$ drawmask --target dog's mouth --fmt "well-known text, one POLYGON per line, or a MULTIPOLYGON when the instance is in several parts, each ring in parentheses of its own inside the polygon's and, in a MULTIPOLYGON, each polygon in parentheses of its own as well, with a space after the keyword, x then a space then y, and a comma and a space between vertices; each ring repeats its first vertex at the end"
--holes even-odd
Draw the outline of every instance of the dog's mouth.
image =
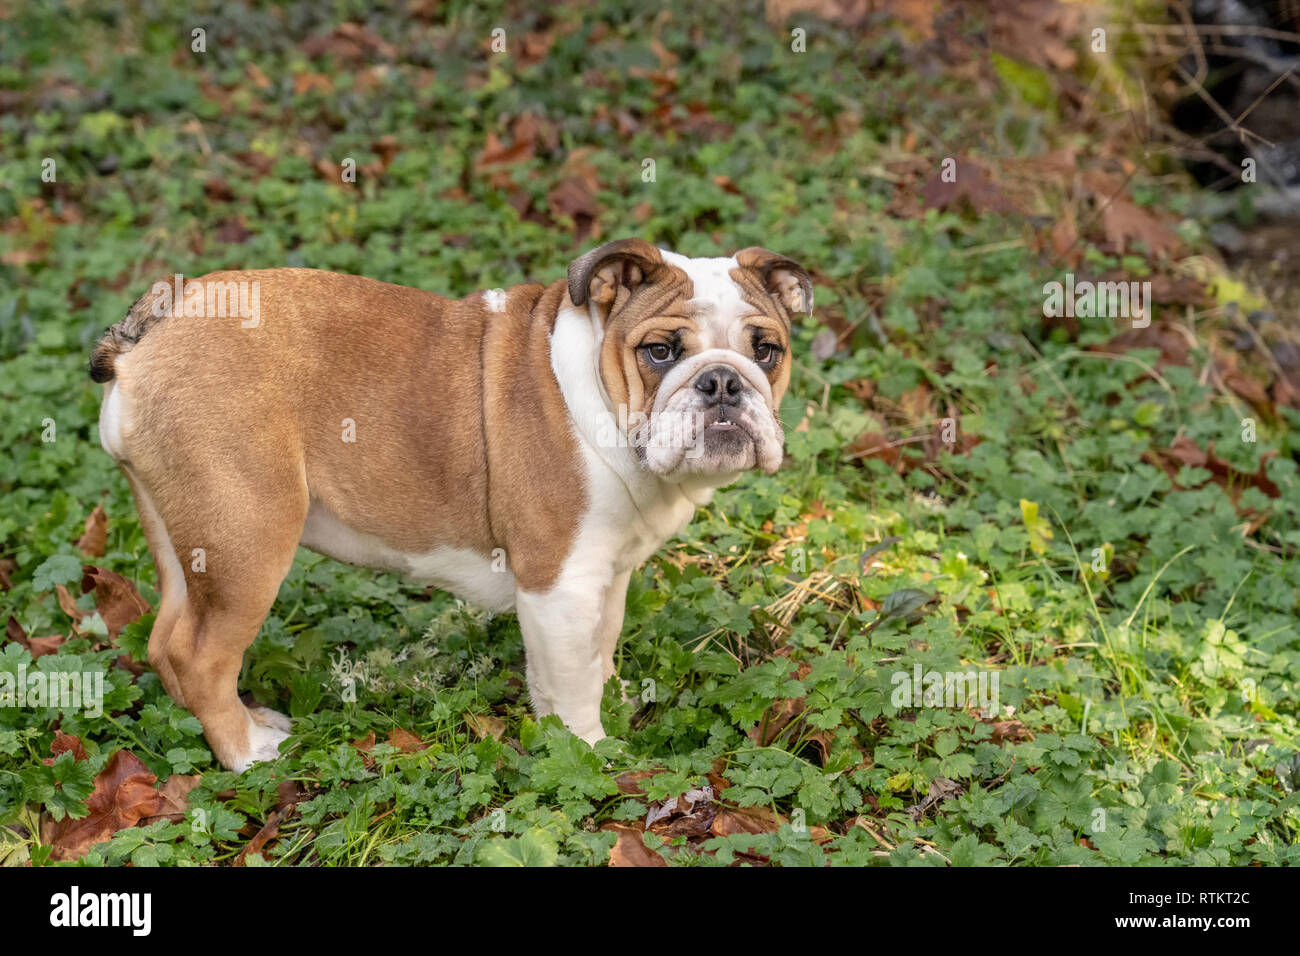
POLYGON ((748 428, 737 418, 738 412, 728 406, 720 406, 702 415, 700 434, 704 436, 735 436, 753 440, 748 428))

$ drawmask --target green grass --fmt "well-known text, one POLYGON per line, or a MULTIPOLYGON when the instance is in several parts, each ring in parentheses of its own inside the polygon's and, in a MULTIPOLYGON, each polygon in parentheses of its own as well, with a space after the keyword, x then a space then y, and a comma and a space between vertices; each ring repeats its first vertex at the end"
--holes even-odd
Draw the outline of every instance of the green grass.
MULTIPOLYGON (((1259 418, 1257 442, 1242 441, 1242 404, 1202 382, 1206 338, 1180 367, 1138 348, 1115 360, 1086 351, 1117 334, 1113 319, 1080 319, 1076 333, 1042 327, 1043 282, 1061 275, 1022 217, 897 209, 946 156, 1019 157, 1082 141, 1077 124, 1025 103, 988 68, 982 89, 962 73, 913 69, 884 30, 859 35, 809 19, 806 54, 761 17, 679 8, 662 17, 608 0, 541 15, 452 2, 439 22, 408 22, 363 3, 335 2, 337 22, 358 21, 394 48, 349 59, 345 43, 318 55, 303 39, 330 31, 305 5, 210 4, 201 16, 111 14, 83 4, 22 5, 0 24, 0 95, 13 102, 0 122, 0 438, 0 556, 13 562, 0 611, 30 637, 72 633, 53 587, 78 581, 82 560, 124 575, 156 607, 155 575, 126 484, 97 443, 98 389, 85 374, 91 344, 159 274, 287 265, 334 269, 450 294, 556 277, 594 241, 547 198, 566 177, 595 177, 601 239, 636 234, 695 256, 760 244, 799 259, 816 274, 817 318, 798 332, 796 377, 784 406, 790 461, 777 475, 744 477, 633 577, 617 667, 637 700, 607 687, 604 722, 614 739, 592 748, 528 711, 518 626, 396 579, 300 553, 243 671, 243 689, 296 718, 284 758, 236 777, 214 764, 195 719, 170 701, 154 675, 114 665, 123 653, 143 663, 150 616, 135 621, 111 644, 96 618, 35 665, 17 640, 0 645, 0 668, 106 672, 105 713, 0 706, 0 860, 50 862, 40 824, 85 813, 95 776, 117 750, 130 749, 158 778, 201 773, 186 816, 125 828, 84 857, 91 864, 232 864, 280 803, 283 781, 296 781, 301 799, 248 865, 605 863, 621 823, 644 821, 649 805, 711 783, 721 824, 684 816, 676 835, 652 828, 644 844, 675 864, 1284 864, 1300 859, 1296 690, 1300 669, 1295 411, 1259 418), (927 671, 997 673, 1000 713, 893 703, 894 674, 927 671), (1174 483, 1153 457, 1182 435, 1227 461, 1232 482, 1265 469, 1278 494, 1247 486, 1237 503, 1204 470, 1183 466, 1174 483), (490 131, 507 145, 526 111, 542 124, 531 158, 477 169, 490 131), (97 503, 108 513, 107 554, 83 559, 75 544, 97 503), (552 36, 545 56, 486 53, 495 26, 517 50, 530 33, 552 36), (831 359, 813 357, 821 322, 854 328, 831 359), (314 166, 352 157, 361 171, 354 187, 327 180, 314 166), (854 454, 882 426, 904 458, 854 454), (47 765, 56 726, 85 745, 47 765), (294 89, 295 74, 325 74, 334 89, 294 89), (413 753, 384 743, 399 728, 421 738, 413 753), (961 442, 935 442, 943 418, 959 419, 961 442), (193 27, 207 28, 207 53, 189 52, 193 27), (56 159, 57 182, 41 182, 42 158, 56 159), (896 536, 864 566, 865 551, 896 536)), ((1086 234, 1086 266, 1142 274, 1144 259, 1109 254, 1086 234)), ((1150 186, 1140 172, 1133 195, 1176 209, 1191 186, 1150 186)))

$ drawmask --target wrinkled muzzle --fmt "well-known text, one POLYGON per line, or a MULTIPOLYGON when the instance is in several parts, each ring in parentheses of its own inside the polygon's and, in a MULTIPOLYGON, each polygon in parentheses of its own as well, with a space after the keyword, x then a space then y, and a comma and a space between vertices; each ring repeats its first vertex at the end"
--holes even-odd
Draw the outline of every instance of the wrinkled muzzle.
POLYGON ((675 366, 662 381, 647 419, 628 435, 648 470, 665 477, 737 473, 757 467, 768 473, 776 472, 783 458, 783 431, 772 404, 772 391, 767 378, 755 363, 733 350, 709 349, 675 366))

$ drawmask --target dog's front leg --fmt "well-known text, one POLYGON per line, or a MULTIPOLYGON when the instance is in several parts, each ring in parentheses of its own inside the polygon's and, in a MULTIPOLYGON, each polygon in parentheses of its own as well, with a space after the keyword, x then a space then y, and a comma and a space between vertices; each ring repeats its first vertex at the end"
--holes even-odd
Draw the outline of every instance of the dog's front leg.
POLYGON ((617 573, 605 593, 599 625, 598 639, 600 644, 602 668, 601 672, 602 686, 616 673, 614 659, 624 620, 627 592, 631 571, 617 573))
POLYGON ((540 593, 518 590, 516 597, 516 608, 525 644, 527 681, 534 711, 539 718, 548 714, 556 714, 571 732, 592 744, 606 736, 599 717, 604 682, 602 676, 602 621, 608 582, 563 581, 548 591, 540 593))

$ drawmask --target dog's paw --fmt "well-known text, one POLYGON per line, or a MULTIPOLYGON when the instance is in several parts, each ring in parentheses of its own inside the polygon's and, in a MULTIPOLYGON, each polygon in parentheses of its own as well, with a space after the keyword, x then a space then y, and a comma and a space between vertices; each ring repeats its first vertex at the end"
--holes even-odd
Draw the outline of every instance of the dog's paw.
POLYGON ((249 706, 249 712, 254 722, 262 726, 287 733, 291 732, 292 726, 291 718, 284 714, 266 707, 258 706, 249 706))
MULTIPOLYGON (((287 730, 283 730, 258 722, 258 715, 250 711, 249 732, 249 748, 246 754, 233 762, 232 769, 239 774, 245 771, 255 762, 276 760, 280 758, 279 744, 289 737, 287 730)), ((273 715, 288 724, 288 718, 273 711, 262 709, 264 713, 273 715)))

